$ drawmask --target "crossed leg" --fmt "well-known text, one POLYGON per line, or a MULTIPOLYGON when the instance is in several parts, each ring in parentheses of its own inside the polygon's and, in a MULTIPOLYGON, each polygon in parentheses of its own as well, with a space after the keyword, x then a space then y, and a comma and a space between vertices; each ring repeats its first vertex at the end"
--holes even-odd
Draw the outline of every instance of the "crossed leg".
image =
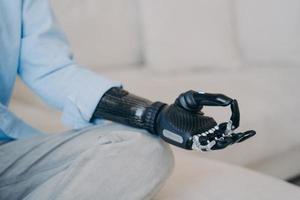
POLYGON ((72 131, 59 134, 44 136, 38 136, 33 138, 11 142, 0 146, 0 199, 7 199, 14 200, 21 199, 32 200, 36 199, 55 200, 60 199, 67 200, 80 199, 84 200, 105 199, 132 200, 139 199, 151 199, 161 187, 172 171, 173 165, 173 155, 168 145, 158 138, 147 133, 141 130, 135 129, 112 123, 112 124, 95 126, 76 131, 72 131))

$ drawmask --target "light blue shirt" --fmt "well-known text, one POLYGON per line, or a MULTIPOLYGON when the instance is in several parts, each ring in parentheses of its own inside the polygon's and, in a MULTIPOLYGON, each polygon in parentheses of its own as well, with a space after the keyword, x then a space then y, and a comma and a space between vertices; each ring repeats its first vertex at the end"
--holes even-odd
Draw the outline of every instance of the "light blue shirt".
POLYGON ((74 61, 71 51, 65 36, 59 27, 50 8, 48 0, 1 0, 0 3, 0 140, 27 138, 34 135, 40 134, 40 132, 32 128, 21 120, 8 110, 8 106, 17 74, 21 78, 26 85, 50 105, 62 111, 62 121, 66 124, 74 128, 80 128, 88 125, 95 108, 104 93, 112 87, 120 86, 120 83, 112 81, 78 66, 74 61))

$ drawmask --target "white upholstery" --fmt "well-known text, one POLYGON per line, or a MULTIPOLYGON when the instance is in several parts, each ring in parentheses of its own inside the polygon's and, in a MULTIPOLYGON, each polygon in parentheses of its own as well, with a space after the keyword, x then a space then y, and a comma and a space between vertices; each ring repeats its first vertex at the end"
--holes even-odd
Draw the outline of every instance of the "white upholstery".
POLYGON ((228 0, 218 1, 220 0, 163 0, 157 1, 147 0, 140 0, 142 13, 144 36, 145 58, 148 65, 152 68, 162 70, 173 70, 204 67, 205 68, 212 67, 234 67, 238 66, 239 62, 238 54, 234 38, 232 1, 228 0))
POLYGON ((293 200, 300 200, 300 189, 283 181, 279 180, 251 171, 235 166, 198 157, 185 152, 177 151, 176 154, 176 166, 173 174, 167 183, 154 200, 280 200, 284 199, 293 200))
POLYGON ((133 0, 78 0, 51 0, 54 10, 61 25, 69 39, 76 58, 78 62, 91 68, 95 68, 101 66, 102 68, 123 67, 141 62, 140 46, 139 35, 138 21, 135 1, 133 0))
POLYGON ((263 62, 270 65, 278 64, 278 63, 284 66, 289 65, 300 65, 300 59, 300 1, 296 0, 246 0, 242 1, 236 1, 237 24, 240 47, 244 58, 251 62, 263 62))

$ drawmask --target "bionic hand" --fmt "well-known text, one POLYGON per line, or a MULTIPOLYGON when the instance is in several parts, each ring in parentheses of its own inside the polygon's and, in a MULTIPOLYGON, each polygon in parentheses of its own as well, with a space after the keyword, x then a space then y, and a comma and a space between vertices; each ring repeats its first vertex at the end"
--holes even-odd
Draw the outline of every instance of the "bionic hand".
POLYGON ((239 125, 240 117, 238 105, 237 101, 222 94, 211 94, 202 92, 188 91, 180 95, 173 104, 169 105, 161 102, 152 102, 148 100, 131 94, 120 88, 113 88, 106 92, 97 106, 92 119, 97 118, 103 118, 127 125, 148 130, 148 132, 159 136, 167 142, 176 146, 186 149, 191 149, 199 151, 206 151, 222 149, 232 144, 241 142, 255 135, 255 131, 252 130, 238 133, 233 132, 239 125), (206 116, 201 111, 204 106, 230 106, 232 114, 229 121, 218 124, 213 118, 206 116))

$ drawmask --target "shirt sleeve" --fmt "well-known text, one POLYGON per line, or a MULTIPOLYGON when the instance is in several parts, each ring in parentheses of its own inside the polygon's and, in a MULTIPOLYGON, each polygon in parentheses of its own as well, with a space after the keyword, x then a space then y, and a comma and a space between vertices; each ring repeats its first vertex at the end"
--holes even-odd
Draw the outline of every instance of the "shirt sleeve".
POLYGON ((62 122, 74 128, 81 128, 88 125, 94 111, 103 94, 112 87, 121 87, 120 83, 108 79, 81 67, 74 62, 73 56, 66 38, 64 34, 60 29, 54 17, 48 0, 24 0, 22 10, 22 34, 20 56, 20 63, 18 73, 22 80, 37 94, 50 105, 62 111, 63 111, 62 122))

